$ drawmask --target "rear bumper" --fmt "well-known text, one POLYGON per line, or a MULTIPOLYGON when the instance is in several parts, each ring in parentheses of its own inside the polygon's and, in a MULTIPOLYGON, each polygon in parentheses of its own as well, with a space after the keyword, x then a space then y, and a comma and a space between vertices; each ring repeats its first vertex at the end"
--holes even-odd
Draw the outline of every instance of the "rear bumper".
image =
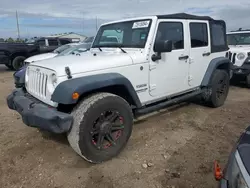
POLYGON ((9 108, 18 112, 22 117, 23 122, 27 125, 31 127, 34 127, 49 131, 49 132, 58 133, 64 133, 68 131, 71 127, 73 121, 73 117, 70 114, 64 113, 57 111, 57 109, 49 107, 28 94, 22 89, 15 89, 7 98, 7 103, 9 108))

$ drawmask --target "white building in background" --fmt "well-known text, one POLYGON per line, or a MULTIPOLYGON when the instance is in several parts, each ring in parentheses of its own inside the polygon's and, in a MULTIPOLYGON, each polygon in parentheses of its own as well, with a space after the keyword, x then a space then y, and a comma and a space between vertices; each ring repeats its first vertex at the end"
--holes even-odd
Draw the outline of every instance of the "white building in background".
POLYGON ((46 36, 47 37, 51 37, 66 38, 75 39, 75 42, 80 41, 82 41, 87 38, 86 36, 72 32, 68 33, 65 33, 57 34, 46 36))

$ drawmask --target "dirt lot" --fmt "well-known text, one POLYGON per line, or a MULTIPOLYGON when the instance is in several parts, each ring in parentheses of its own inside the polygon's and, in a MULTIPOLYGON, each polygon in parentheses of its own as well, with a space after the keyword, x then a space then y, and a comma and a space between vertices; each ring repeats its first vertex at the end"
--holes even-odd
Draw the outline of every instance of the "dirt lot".
POLYGON ((48 187, 63 188, 67 187, 76 188, 146 188, 164 188, 168 187, 183 188, 193 187, 198 188, 207 188, 216 187, 216 183, 213 178, 212 169, 213 159, 219 159, 224 166, 228 157, 230 150, 240 134, 247 126, 250 120, 250 94, 249 90, 241 87, 231 87, 228 99, 222 108, 213 109, 193 104, 184 104, 178 107, 169 109, 168 111, 162 112, 140 121, 135 124, 132 136, 125 150, 116 158, 103 164, 97 165, 93 165, 86 162, 82 159, 70 148, 64 135, 59 135, 43 134, 34 129, 25 126, 17 113, 8 109, 6 105, 6 97, 14 87, 12 76, 13 72, 5 70, 5 67, 0 66, 0 112, 1 116, 0 123, 0 188, 27 188, 43 188, 48 187), (141 166, 145 163, 152 163, 152 167, 144 168, 141 166))

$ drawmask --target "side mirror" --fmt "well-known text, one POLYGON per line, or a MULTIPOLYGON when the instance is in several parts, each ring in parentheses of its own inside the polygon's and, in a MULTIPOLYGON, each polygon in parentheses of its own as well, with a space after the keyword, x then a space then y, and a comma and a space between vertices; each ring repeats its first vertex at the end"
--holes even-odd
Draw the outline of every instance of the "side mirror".
POLYGON ((158 53, 169 52, 173 51, 172 50, 172 45, 173 45, 171 40, 167 40, 165 41, 157 41, 154 46, 154 51, 158 53))

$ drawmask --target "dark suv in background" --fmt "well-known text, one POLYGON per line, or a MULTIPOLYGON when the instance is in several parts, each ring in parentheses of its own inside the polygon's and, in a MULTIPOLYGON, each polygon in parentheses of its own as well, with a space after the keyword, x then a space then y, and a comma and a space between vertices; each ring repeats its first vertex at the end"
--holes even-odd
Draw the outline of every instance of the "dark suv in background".
POLYGON ((23 64, 23 63, 25 59, 31 56, 43 53, 51 52, 60 46, 66 44, 70 43, 74 41, 78 41, 75 39, 64 38, 48 37, 42 37, 44 38, 39 38, 30 40, 25 43, 0 43, 0 64, 4 64, 9 68, 13 70, 17 70, 24 65, 23 64))

